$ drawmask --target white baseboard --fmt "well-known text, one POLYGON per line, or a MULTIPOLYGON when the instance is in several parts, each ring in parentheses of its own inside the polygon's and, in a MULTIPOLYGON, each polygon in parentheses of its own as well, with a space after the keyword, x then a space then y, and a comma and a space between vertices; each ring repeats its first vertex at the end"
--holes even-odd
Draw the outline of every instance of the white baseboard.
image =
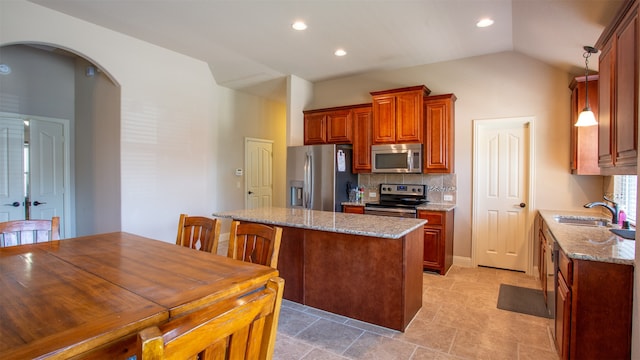
POLYGON ((539 272, 539 268, 538 265, 534 265, 533 269, 533 273, 536 279, 540 280, 539 272))
POLYGON ((463 267, 472 267, 472 262, 470 257, 454 256, 453 257, 453 265, 455 265, 463 267))

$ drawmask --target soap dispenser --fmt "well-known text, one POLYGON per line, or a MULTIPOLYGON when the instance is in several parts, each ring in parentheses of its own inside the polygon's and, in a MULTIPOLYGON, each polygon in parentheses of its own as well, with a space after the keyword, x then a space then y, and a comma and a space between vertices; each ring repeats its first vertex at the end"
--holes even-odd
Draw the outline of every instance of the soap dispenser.
POLYGON ((626 221, 626 212, 625 214, 624 210, 620 210, 618 216, 618 224, 622 226, 626 221))

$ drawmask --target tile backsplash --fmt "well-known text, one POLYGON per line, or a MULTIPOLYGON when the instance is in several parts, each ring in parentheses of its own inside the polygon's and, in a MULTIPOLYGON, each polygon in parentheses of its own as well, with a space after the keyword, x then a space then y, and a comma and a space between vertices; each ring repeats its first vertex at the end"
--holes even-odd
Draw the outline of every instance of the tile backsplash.
POLYGON ((395 184, 422 184, 427 185, 427 200, 432 203, 456 204, 457 198, 457 179, 456 174, 360 174, 358 177, 359 186, 365 186, 364 197, 364 201, 377 201, 379 194, 379 185, 382 183, 395 184), (376 197, 370 197, 371 193, 375 193, 376 197), (450 196, 451 200, 448 197, 445 202, 445 195, 450 196))

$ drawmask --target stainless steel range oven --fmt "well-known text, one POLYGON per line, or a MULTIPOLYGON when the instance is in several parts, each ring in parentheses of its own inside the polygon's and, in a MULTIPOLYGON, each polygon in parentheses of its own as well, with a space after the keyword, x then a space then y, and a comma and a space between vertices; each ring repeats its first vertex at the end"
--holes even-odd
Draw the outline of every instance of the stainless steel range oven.
POLYGON ((364 210, 365 214, 385 216, 415 218, 417 217, 417 207, 427 202, 426 186, 419 184, 380 184, 379 191, 379 203, 366 203, 364 210))

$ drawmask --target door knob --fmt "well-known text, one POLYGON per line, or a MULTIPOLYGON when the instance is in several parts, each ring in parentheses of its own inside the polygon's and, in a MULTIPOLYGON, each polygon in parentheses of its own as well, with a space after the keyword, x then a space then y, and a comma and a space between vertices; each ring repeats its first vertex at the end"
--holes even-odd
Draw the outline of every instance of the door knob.
POLYGON ((521 203, 519 204, 520 208, 525 208, 526 206, 526 204, 525 203, 521 203))
POLYGON ((252 191, 248 191, 249 196, 250 194, 254 194, 253 193, 252 191))
POLYGON ((35 206, 37 206, 41 205, 46 204, 46 202, 42 202, 37 201, 33 202, 34 207, 35 206))
POLYGON ((4 204, 4 206, 8 206, 19 207, 20 205, 20 203, 16 201, 15 202, 7 204, 4 204))

